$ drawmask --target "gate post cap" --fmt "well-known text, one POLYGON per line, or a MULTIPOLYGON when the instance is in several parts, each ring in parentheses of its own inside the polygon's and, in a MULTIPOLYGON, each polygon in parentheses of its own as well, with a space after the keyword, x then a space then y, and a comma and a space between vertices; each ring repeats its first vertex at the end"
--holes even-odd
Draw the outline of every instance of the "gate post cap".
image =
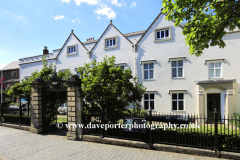
POLYGON ((35 79, 32 83, 44 83, 44 80, 40 77, 39 77, 35 79))
POLYGON ((77 74, 73 74, 71 77, 71 80, 79 80, 79 76, 77 74))

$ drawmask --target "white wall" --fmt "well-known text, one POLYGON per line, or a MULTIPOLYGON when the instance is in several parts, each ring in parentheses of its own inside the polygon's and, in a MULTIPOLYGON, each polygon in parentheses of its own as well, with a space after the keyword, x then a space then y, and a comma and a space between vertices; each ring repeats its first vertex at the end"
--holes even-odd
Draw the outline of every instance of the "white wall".
MULTIPOLYGON (((171 95, 168 94, 169 90, 187 90, 188 94, 185 94, 185 113, 197 113, 196 86, 195 81, 202 80, 208 80, 208 68, 204 61, 210 59, 226 58, 226 62, 222 66, 223 79, 236 79, 235 95, 234 99, 236 108, 235 112, 240 111, 240 104, 239 93, 240 89, 239 82, 240 77, 239 70, 240 66, 239 62, 240 56, 239 44, 240 40, 240 32, 228 34, 223 38, 227 46, 223 49, 219 49, 219 47, 211 47, 205 50, 203 54, 199 57, 191 56, 189 53, 189 48, 185 44, 185 38, 182 33, 183 29, 179 27, 174 27, 174 23, 171 21, 166 21, 163 13, 155 22, 142 39, 139 44, 137 53, 133 53, 132 45, 120 32, 111 25, 109 27, 106 31, 93 50, 91 60, 96 59, 100 62, 106 54, 109 57, 116 55, 116 63, 126 63, 127 67, 124 68, 131 68, 134 76, 134 68, 135 64, 134 59, 134 54, 137 54, 136 64, 137 66, 137 74, 142 84, 147 87, 147 91, 157 91, 157 94, 155 98, 155 107, 157 112, 171 112, 171 95), (184 61, 184 78, 176 79, 171 79, 171 64, 167 59, 176 57, 186 57, 187 61, 184 61), (173 39, 168 41, 154 42, 154 28, 163 27, 165 26, 172 26, 172 31, 173 39), (143 65, 139 64, 145 60, 156 60, 157 64, 154 65, 154 80, 147 81, 143 79, 143 65), (104 37, 118 36, 118 48, 106 50, 104 50, 104 37)), ((69 39, 57 58, 57 64, 54 59, 48 61, 57 65, 57 70, 70 68, 73 74, 76 68, 90 62, 87 51, 77 39, 75 36, 71 35, 69 39), (78 45, 77 55, 67 56, 67 46, 74 45, 78 45)), ((26 76, 30 76, 33 71, 37 70, 41 70, 42 62, 30 63, 26 61, 20 63, 20 79, 22 79, 26 76)), ((134 44, 137 42, 133 39, 139 40, 142 35, 128 37, 134 44)), ((94 43, 84 45, 89 50, 93 47, 94 43)), ((57 55, 60 50, 53 51, 53 55, 57 55)))
MULTIPOLYGON (((228 34, 224 37, 224 39, 227 45, 224 49, 219 49, 219 47, 211 47, 208 49, 204 50, 204 54, 199 57, 191 56, 189 53, 188 46, 186 46, 184 42, 185 38, 182 33, 183 29, 179 27, 174 27, 174 23, 171 21, 166 21, 163 13, 159 18, 153 25, 140 42, 139 45, 138 52, 137 65, 143 60, 149 60, 156 59, 158 63, 154 65, 154 72, 155 80, 149 81, 141 81, 145 87, 146 86, 148 91, 155 90, 159 91, 157 96, 156 94, 156 110, 162 112, 171 112, 171 96, 172 95, 168 94, 169 90, 187 90, 189 94, 185 94, 185 107, 186 113, 196 113, 196 85, 195 81, 200 80, 208 80, 208 67, 204 64, 204 60, 213 59, 225 58, 227 63, 223 63, 222 69, 223 75, 223 79, 237 79, 235 96, 239 96, 239 80, 240 76, 237 71, 240 66, 239 61, 240 55, 240 51, 238 46, 239 42, 240 33, 228 34), (187 61, 184 61, 184 78, 180 79, 171 79, 171 64, 168 60, 168 58, 172 58, 174 57, 187 57, 187 61), (166 26, 172 26, 173 39, 169 41, 158 42, 154 42, 154 29, 159 27, 163 27, 166 26)), ((138 65, 138 74, 141 80, 143 79, 143 71, 142 66, 138 65)), ((237 111, 240 111, 240 100, 238 99, 236 103, 237 111)))
POLYGON ((115 55, 116 59, 116 63, 125 63, 128 65, 124 67, 127 69, 130 67, 133 73, 134 63, 134 55, 132 49, 132 44, 117 30, 111 25, 106 31, 102 38, 99 41, 93 50, 92 56, 92 60, 96 58, 98 62, 102 61, 106 54, 109 57, 115 55), (118 48, 112 49, 104 50, 104 38, 107 37, 111 37, 113 36, 118 36, 118 48))
POLYGON ((77 68, 84 65, 84 63, 88 63, 88 56, 87 52, 88 52, 78 40, 74 35, 71 35, 70 37, 63 48, 62 49, 62 50, 58 56, 57 63, 56 62, 57 70, 58 71, 63 69, 67 69, 69 68, 73 74, 76 74, 75 69, 76 68, 77 68), (76 43, 77 45, 77 55, 73 55, 69 56, 69 54, 67 57, 67 46, 75 45, 76 43))

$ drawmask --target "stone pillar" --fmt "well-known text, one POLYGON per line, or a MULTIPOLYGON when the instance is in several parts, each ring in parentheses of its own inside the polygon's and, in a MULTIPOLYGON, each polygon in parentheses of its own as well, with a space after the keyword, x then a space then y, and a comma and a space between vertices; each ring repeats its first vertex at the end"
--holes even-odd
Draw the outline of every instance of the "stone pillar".
POLYGON ((226 96, 226 100, 225 104, 226 102, 225 111, 226 117, 228 114, 230 118, 233 114, 234 105, 233 101, 234 103, 233 98, 234 90, 228 90, 225 92, 226 96))
POLYGON ((31 112, 31 132, 36 133, 41 133, 43 132, 42 119, 42 90, 44 82, 42 78, 38 77, 35 81, 32 82, 32 86, 31 103, 31 107, 32 105, 31 112))
POLYGON ((203 123, 204 125, 204 120, 203 118, 205 114, 205 107, 204 94, 204 90, 200 85, 196 85, 196 101, 197 111, 196 109, 199 118, 201 119, 198 120, 198 124, 202 125, 203 123))
MULTIPOLYGON (((72 75, 71 78, 66 81, 68 85, 67 90, 68 109, 68 123, 69 125, 73 124, 77 124, 81 122, 80 121, 76 119, 80 119, 82 117, 78 111, 79 110, 83 107, 79 107, 83 104, 79 103, 78 97, 79 99, 79 89, 81 89, 81 81, 78 76, 79 75, 72 75)), ((71 126, 71 128, 68 128, 67 137, 67 139, 72 140, 78 140, 78 133, 76 132, 80 131, 78 129, 71 126)))

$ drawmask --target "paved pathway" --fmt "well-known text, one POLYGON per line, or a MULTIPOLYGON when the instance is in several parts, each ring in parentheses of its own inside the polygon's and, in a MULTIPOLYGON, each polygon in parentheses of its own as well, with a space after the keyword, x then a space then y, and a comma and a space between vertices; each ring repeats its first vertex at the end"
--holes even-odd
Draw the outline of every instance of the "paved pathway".
POLYGON ((123 159, 130 160, 132 159, 141 160, 139 159, 146 160, 162 159, 167 160, 203 160, 218 159, 216 158, 212 158, 196 156, 166 152, 156 151, 141 149, 110 145, 94 143, 82 141, 73 141, 67 140, 62 136, 57 136, 41 135, 35 134, 25 131, 0 126, 0 160, 5 160, 12 159, 16 160, 20 159, 39 160, 45 160, 50 159, 57 160, 84 159, 82 160, 97 159, 105 159, 109 160, 112 159, 117 160, 123 159))

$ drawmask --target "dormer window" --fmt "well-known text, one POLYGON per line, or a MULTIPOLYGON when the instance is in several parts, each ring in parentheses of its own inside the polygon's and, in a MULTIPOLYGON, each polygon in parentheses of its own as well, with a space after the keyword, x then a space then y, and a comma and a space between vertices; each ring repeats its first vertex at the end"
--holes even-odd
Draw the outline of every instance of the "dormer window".
POLYGON ((68 54, 76 52, 75 51, 75 46, 71 47, 69 47, 68 50, 68 54))
POLYGON ((116 39, 114 38, 115 39, 110 39, 106 40, 106 48, 109 47, 116 46, 116 39))
POLYGON ((156 39, 160 39, 169 38, 169 29, 165 29, 167 30, 161 30, 156 32, 156 39))
POLYGON ((71 45, 73 46, 68 46, 67 49, 67 56, 72 55, 76 55, 77 53, 77 45, 71 45))
POLYGON ((159 42, 163 41, 172 40, 172 28, 171 26, 168 26, 164 27, 157 28, 153 31, 155 31, 154 34, 154 42, 159 42))
POLYGON ((119 37, 116 36, 112 37, 104 38, 105 42, 104 43, 104 49, 109 49, 118 48, 118 38, 119 37))

